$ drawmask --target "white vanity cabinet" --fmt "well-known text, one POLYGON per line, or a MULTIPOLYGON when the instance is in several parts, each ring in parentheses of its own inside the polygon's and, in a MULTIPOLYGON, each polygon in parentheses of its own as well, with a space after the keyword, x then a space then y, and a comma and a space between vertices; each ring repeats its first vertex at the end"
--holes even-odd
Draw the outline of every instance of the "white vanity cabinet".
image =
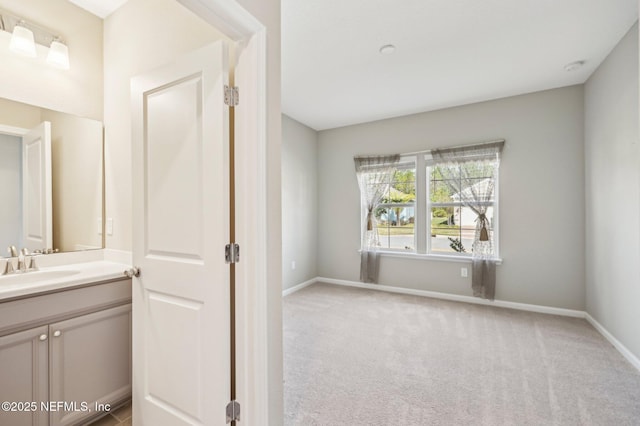
POLYGON ((88 284, 78 287, 4 301, 0 301, 0 403, 7 401, 20 412, 0 410, 0 425, 23 425, 49 426, 81 424, 88 419, 100 414, 95 410, 110 404, 118 404, 131 396, 131 279, 88 284))

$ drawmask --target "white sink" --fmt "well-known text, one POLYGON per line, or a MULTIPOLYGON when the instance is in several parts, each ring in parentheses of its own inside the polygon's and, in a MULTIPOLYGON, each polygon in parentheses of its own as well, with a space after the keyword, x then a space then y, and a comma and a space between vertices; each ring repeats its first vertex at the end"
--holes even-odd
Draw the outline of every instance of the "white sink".
POLYGON ((0 276, 0 286, 20 284, 28 284, 36 282, 50 281, 71 276, 79 273, 81 271, 75 270, 51 270, 49 271, 37 271, 13 274, 0 276))

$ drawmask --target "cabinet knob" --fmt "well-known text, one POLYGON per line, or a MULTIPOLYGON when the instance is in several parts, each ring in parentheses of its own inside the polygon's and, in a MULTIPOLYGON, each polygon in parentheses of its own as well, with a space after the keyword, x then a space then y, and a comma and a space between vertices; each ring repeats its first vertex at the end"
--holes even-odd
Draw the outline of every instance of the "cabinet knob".
POLYGON ((39 336, 39 340, 42 341, 48 340, 46 339, 48 338, 47 334, 42 334, 39 336))
POLYGON ((56 330, 53 334, 54 337, 59 337, 61 335, 61 331, 60 330, 56 330))

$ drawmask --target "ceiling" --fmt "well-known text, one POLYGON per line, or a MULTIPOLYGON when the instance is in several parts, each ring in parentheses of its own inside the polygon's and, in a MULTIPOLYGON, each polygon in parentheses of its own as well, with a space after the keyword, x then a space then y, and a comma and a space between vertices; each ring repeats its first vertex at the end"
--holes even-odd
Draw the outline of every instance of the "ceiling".
POLYGON ((74 4, 103 19, 105 18, 129 0, 67 0, 74 4))
MULTIPOLYGON (((638 18, 637 0, 288 0, 282 0, 282 109, 285 114, 317 130, 321 130, 576 84, 583 84, 638 18), (563 67, 575 61, 585 61, 584 67, 568 73, 563 67), (388 44, 396 45, 395 53, 388 55, 379 54, 379 48, 388 44)), ((68 0, 104 19, 128 0, 68 0)))
POLYGON ((305 0, 282 0, 282 107, 285 114, 315 129, 320 130, 471 103, 581 83, 587 79, 638 18, 638 0, 305 0), (563 70, 566 64, 580 60, 585 61, 583 68, 570 72, 563 70), (379 48, 387 44, 396 45, 395 53, 388 55, 379 54, 379 48))

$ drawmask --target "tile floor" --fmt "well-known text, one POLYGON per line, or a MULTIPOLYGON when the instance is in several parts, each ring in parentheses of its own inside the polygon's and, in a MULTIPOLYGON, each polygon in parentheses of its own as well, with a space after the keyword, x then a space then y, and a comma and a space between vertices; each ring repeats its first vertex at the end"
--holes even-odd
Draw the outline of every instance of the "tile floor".
POLYGON ((90 422, 90 426, 132 426, 132 413, 131 400, 125 404, 114 410, 107 415, 91 423, 90 422))

